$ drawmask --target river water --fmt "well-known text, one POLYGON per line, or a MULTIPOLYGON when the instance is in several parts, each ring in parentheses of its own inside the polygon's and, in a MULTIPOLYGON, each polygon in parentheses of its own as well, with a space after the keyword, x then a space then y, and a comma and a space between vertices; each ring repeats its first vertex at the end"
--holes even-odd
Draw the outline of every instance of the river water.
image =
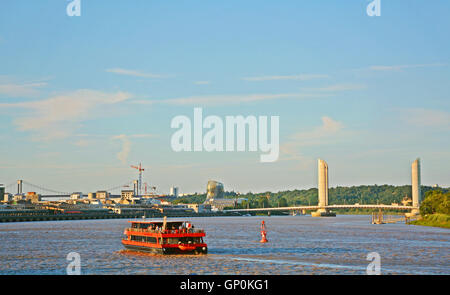
POLYGON ((309 216, 233 217, 218 217, 188 218, 197 228, 205 228, 209 254, 199 256, 163 256, 126 251, 121 244, 124 229, 128 224, 126 219, 6 223, 0 224, 0 274, 66 274, 66 268, 70 262, 66 259, 69 252, 80 253, 82 274, 365 274, 368 264, 367 255, 371 252, 378 252, 381 258, 381 274, 450 274, 450 229, 397 224, 372 225, 370 216, 342 215, 334 218, 313 218, 309 216), (260 244, 260 224, 263 219, 266 223, 268 243, 260 244))

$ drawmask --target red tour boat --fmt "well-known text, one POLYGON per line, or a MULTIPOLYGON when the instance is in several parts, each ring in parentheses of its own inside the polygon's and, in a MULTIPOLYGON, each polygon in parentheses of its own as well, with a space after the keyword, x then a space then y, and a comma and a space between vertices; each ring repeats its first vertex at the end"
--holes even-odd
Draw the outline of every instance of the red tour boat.
POLYGON ((161 222, 153 221, 130 221, 131 227, 125 229, 124 234, 127 236, 122 240, 122 244, 128 249, 132 250, 143 251, 161 254, 207 254, 207 244, 202 240, 205 235, 204 229, 196 229, 190 222, 184 221, 172 221, 167 223, 165 219, 161 222))

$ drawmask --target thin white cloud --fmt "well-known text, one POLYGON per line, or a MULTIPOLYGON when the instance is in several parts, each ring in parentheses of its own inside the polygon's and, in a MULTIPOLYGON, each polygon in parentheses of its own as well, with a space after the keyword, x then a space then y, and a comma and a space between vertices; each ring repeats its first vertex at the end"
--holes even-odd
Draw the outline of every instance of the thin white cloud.
POLYGON ((154 138, 159 136, 155 134, 132 134, 134 135, 129 135, 130 138, 154 138))
POLYGON ((346 91, 361 90, 366 88, 368 87, 364 84, 333 84, 335 85, 324 86, 326 87, 310 88, 301 88, 304 90, 312 92, 339 92, 346 91))
POLYGON ((450 112, 443 111, 439 110, 420 108, 410 108, 408 109, 401 110, 401 117, 403 121, 410 125, 418 127, 428 127, 443 128, 450 129, 450 112))
POLYGON ((94 115, 93 111, 101 107, 122 102, 131 98, 130 94, 124 92, 108 93, 93 90, 83 89, 55 96, 42 100, 29 102, 9 103, 0 104, 0 109, 5 108, 18 108, 30 111, 31 113, 24 112, 24 116, 17 118, 14 122, 20 131, 29 131, 37 133, 39 139, 45 139, 62 138, 68 136, 82 124, 80 123, 94 115))
POLYGON ((448 64, 442 63, 435 63, 431 64, 425 64, 405 65, 378 65, 370 66, 369 69, 375 71, 400 71, 405 69, 414 68, 436 67, 446 66, 448 64))
POLYGON ((106 72, 114 73, 115 74, 131 76, 137 77, 148 78, 167 78, 167 76, 163 75, 150 73, 146 73, 139 71, 126 69, 120 68, 114 68, 110 69, 107 69, 106 72))
POLYGON ((315 98, 329 96, 325 94, 312 94, 290 93, 285 93, 283 94, 253 94, 231 95, 214 95, 194 96, 160 100, 134 100, 133 103, 138 104, 144 104, 148 105, 157 104, 165 104, 182 106, 185 105, 230 105, 253 102, 262 101, 285 99, 298 99, 315 98))
POLYGON ((194 84, 199 85, 209 85, 210 83, 210 81, 195 81, 194 84))
POLYGON ((326 116, 321 117, 322 125, 316 127, 309 131, 299 132, 291 135, 287 141, 280 146, 281 158, 282 160, 305 161, 307 158, 302 155, 300 148, 307 146, 312 146, 325 145, 335 143, 343 138, 346 134, 344 129, 345 127, 343 123, 326 116))
POLYGON ((122 143, 122 147, 121 151, 117 153, 117 159, 119 159, 122 163, 123 164, 127 164, 129 154, 130 154, 131 150, 131 146, 132 144, 130 138, 153 138, 158 136, 154 134, 133 134, 131 135, 122 134, 111 137, 111 139, 116 140, 120 140, 122 143))
POLYGON ((299 94, 291 94, 288 93, 284 94, 260 94, 238 95, 215 95, 199 96, 195 96, 180 98, 170 99, 164 100, 164 103, 174 105, 214 105, 231 104, 235 104, 260 101, 282 99, 286 98, 299 97, 299 94))
POLYGON ((343 129, 344 125, 340 122, 326 116, 321 117, 322 125, 313 129, 309 131, 301 132, 293 134, 290 138, 296 141, 298 145, 304 146, 309 145, 314 145, 321 144, 325 142, 330 138, 338 136, 338 133, 343 129))
POLYGON ((266 76, 248 77, 242 78, 242 80, 249 81, 264 81, 283 80, 293 80, 302 81, 316 79, 321 79, 330 77, 328 75, 320 74, 300 74, 298 75, 278 75, 266 76))
POLYGON ((45 82, 36 82, 34 83, 30 83, 18 84, 14 83, 0 84, 0 96, 13 97, 27 97, 34 96, 38 94, 38 89, 43 87, 47 85, 47 83, 45 82))
POLYGON ((121 140, 122 142, 122 149, 121 151, 117 153, 117 157, 123 164, 127 164, 127 162, 128 156, 131 150, 131 142, 128 137, 124 134, 120 134, 122 135, 119 135, 112 137, 112 139, 117 140, 121 140))
POLYGON ((73 144, 79 147, 86 147, 90 145, 90 141, 89 141, 85 139, 81 139, 77 141, 73 144))
POLYGON ((230 105, 263 101, 287 99, 310 99, 328 97, 332 95, 336 92, 348 91, 365 89, 367 85, 359 84, 337 84, 318 88, 304 88, 304 93, 284 93, 272 94, 268 93, 250 94, 239 94, 227 95, 223 94, 219 95, 210 95, 192 96, 168 99, 154 100, 133 100, 132 103, 146 105, 163 104, 183 106, 184 105, 230 105))

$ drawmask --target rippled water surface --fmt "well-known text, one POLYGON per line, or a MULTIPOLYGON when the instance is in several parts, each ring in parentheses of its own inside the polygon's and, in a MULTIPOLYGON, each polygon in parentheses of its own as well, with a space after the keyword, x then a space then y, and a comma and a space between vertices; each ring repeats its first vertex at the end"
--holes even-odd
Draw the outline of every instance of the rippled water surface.
POLYGON ((369 252, 378 252, 381 257, 381 269, 383 274, 450 274, 450 230, 446 229, 399 224, 370 225, 370 216, 348 216, 342 215, 334 218, 313 218, 309 216, 261 217, 219 217, 189 218, 197 228, 204 228, 209 251, 208 255, 196 256, 163 256, 126 251, 121 244, 124 229, 128 224, 126 219, 6 223, 0 224, 0 274, 65 274, 68 263, 66 259, 68 252, 78 252, 81 257, 81 274, 364 274, 369 262, 366 258, 369 252), (269 243, 259 244, 261 219, 266 221, 269 243))

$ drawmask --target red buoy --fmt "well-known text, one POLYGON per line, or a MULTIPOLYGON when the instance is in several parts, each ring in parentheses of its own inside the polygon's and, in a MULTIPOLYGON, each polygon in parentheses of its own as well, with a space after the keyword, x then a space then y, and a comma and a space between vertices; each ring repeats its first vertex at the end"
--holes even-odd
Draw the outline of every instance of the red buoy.
POLYGON ((261 241, 259 242, 263 243, 267 243, 268 241, 266 237, 267 233, 265 227, 265 223, 266 222, 262 221, 261 226, 261 241))

